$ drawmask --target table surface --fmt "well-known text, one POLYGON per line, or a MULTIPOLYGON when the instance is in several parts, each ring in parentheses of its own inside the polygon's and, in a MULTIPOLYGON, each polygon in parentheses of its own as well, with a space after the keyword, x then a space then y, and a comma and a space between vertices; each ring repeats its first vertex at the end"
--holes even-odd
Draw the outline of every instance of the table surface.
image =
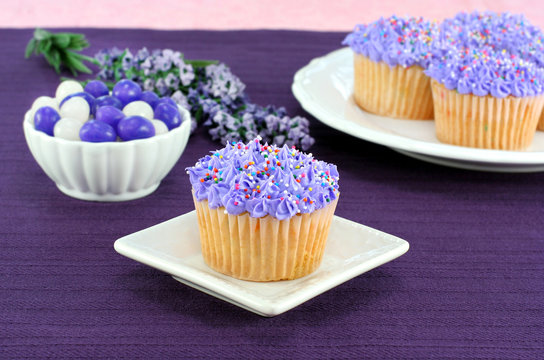
POLYGON ((321 159, 339 165, 342 195, 336 214, 406 239, 412 246, 406 255, 349 281, 275 318, 264 318, 178 283, 166 274, 119 255, 113 249, 114 240, 192 210, 189 179, 183 170, 209 151, 219 147, 201 128, 191 137, 183 156, 155 193, 142 199, 121 203, 84 202, 64 196, 33 160, 23 137, 22 116, 36 96, 53 94, 60 78, 41 58, 23 59, 24 48, 33 31, 1 29, 0 105, 3 121, 0 146, 0 358, 175 358, 434 358, 539 358, 544 350, 544 243, 543 230, 544 174, 503 174, 465 171, 416 161, 385 148, 327 128, 304 112, 290 92, 294 72, 314 58, 340 47, 344 33, 281 31, 214 31, 83 30, 93 46, 87 53, 92 54, 104 47, 173 48, 184 52, 188 58, 220 59, 247 84, 247 91, 255 103, 284 105, 290 114, 309 116, 316 143, 311 151, 321 159))

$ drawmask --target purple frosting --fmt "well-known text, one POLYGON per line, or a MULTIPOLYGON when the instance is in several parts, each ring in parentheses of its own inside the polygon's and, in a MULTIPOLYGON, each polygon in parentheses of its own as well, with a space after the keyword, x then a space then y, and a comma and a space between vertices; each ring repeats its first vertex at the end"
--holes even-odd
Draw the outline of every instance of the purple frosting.
POLYGON ((525 16, 520 14, 502 13, 497 13, 489 11, 483 12, 476 11, 471 13, 460 12, 453 18, 444 20, 440 27, 440 40, 442 49, 451 46, 477 48, 485 47, 498 52, 503 50, 527 60, 535 62, 540 66, 544 65, 544 54, 543 33, 539 28, 531 24, 525 16))
POLYGON ((504 50, 497 52, 488 47, 474 48, 470 49, 465 47, 460 48, 452 47, 440 57, 434 58, 425 73, 432 78, 443 84, 448 90, 456 90, 463 95, 471 93, 478 96, 490 95, 494 97, 501 98, 511 95, 516 97, 535 96, 544 93, 544 69, 539 68, 535 63, 523 59, 504 50))
POLYGON ((364 24, 357 25, 353 32, 347 35, 342 44, 350 46, 355 53, 361 54, 376 62, 382 61, 386 63, 391 67, 399 65, 405 67, 416 65, 427 68, 433 52, 434 41, 438 36, 438 24, 428 21, 420 17, 399 17, 393 16, 386 19, 382 18, 368 25, 364 24))
POLYGON ((251 217, 259 218, 270 215, 280 220, 287 219, 299 213, 309 213, 324 207, 337 198, 339 175, 336 166, 313 158, 312 154, 306 154, 285 145, 281 147, 260 143, 260 138, 246 144, 235 142, 202 158, 192 167, 186 168, 197 201, 208 200, 210 208, 224 207, 227 213, 237 215, 248 212, 251 217))

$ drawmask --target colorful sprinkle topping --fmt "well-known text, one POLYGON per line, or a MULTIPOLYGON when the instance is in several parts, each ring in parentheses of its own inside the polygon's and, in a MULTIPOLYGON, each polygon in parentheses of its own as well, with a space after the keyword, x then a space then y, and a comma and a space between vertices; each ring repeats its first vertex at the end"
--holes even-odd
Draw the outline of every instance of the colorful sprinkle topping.
POLYGON ((235 142, 202 158, 192 167, 187 168, 196 199, 199 201, 208 200, 210 208, 224 207, 227 213, 237 215, 247 211, 253 217, 273 216, 281 220, 289 218, 299 213, 309 213, 325 206, 331 201, 337 198, 339 175, 336 166, 314 159, 312 154, 306 154, 285 145, 280 148, 273 145, 261 144, 259 138, 246 144, 235 142))
POLYGON ((399 17, 393 16, 388 18, 382 18, 368 25, 362 24, 357 25, 352 33, 348 34, 342 43, 351 47, 354 52, 365 56, 376 62, 383 61, 392 66, 398 66, 409 67, 413 65, 418 65, 426 69, 433 54, 433 44, 438 35, 438 23, 428 21, 421 17, 399 17))

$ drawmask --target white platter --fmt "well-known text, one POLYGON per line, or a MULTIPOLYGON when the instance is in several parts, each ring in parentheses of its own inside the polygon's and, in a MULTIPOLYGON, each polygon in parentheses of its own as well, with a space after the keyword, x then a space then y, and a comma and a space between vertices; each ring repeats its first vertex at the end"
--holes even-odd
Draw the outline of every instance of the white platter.
POLYGON ((529 172, 544 171, 544 132, 538 131, 531 146, 525 151, 506 151, 479 149, 441 144, 435 136, 434 121, 402 120, 374 115, 361 110, 352 99, 353 79, 352 51, 348 48, 343 48, 313 60, 295 74, 292 91, 303 108, 323 123, 338 130, 371 142, 387 146, 402 153, 418 159, 444 165, 473 170, 508 172, 529 172))
POLYGON ((359 275, 398 257, 405 253, 410 248, 407 241, 337 216, 333 219, 327 244, 321 266, 313 273, 297 280, 262 283, 239 280, 223 275, 212 270, 204 263, 201 253, 200 243, 197 225, 196 212, 193 211, 157 225, 118 239, 114 245, 116 251, 130 258, 170 274, 178 281, 211 295, 257 314, 270 317, 283 313, 322 293, 359 275))

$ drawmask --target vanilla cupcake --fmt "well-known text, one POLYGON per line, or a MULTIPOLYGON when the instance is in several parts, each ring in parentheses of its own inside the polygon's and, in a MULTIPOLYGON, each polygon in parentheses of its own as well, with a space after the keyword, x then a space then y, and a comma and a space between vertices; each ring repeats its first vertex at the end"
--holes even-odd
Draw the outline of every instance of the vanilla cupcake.
POLYGON ((350 46, 354 53, 354 88, 353 93, 354 99, 358 106, 364 110, 379 115, 407 119, 433 119, 433 113, 432 96, 429 79, 424 73, 433 54, 434 39, 438 36, 438 25, 418 17, 399 17, 393 16, 386 19, 382 18, 368 25, 357 25, 352 33, 348 34, 342 44, 350 46))
MULTIPOLYGON (((443 42, 442 47, 447 49, 452 46, 483 49, 495 52, 505 51, 523 60, 534 63, 538 67, 544 67, 544 34, 540 28, 534 25, 522 14, 513 14, 508 12, 500 13, 489 11, 481 12, 475 11, 470 13, 461 12, 457 14, 453 18, 445 19, 440 26, 440 38, 443 42)), ((541 114, 537 130, 544 130, 544 114, 541 114)))
POLYGON ((487 47, 477 49, 461 48, 454 48, 441 57, 433 60, 426 72, 432 79, 432 86, 436 131, 436 135, 441 142, 456 145, 480 148, 510 150, 524 150, 531 144, 544 103, 543 86, 544 72, 533 63, 522 59, 505 51, 496 52, 487 47))
POLYGON ((338 173, 335 165, 315 160, 311 154, 305 154, 292 148, 263 144, 257 139, 247 144, 233 143, 202 158, 192 167, 188 168, 198 220, 203 258, 208 266, 219 272, 239 279, 257 281, 271 281, 295 279, 310 274, 320 265, 338 197, 338 173))

